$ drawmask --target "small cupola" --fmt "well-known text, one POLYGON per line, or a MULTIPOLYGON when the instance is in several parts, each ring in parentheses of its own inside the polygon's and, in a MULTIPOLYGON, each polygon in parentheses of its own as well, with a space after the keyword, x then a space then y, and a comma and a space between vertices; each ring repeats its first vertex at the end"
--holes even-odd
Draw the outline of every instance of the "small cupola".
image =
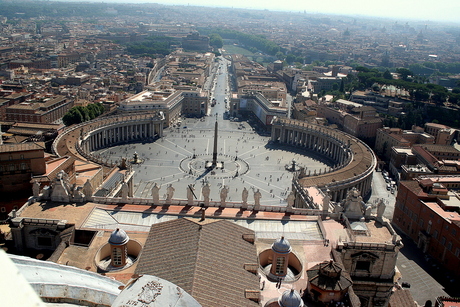
POLYGON ((276 240, 272 245, 273 256, 272 257, 272 264, 270 272, 273 276, 279 278, 283 278, 287 275, 288 269, 289 260, 289 256, 292 250, 290 243, 284 237, 280 237, 282 238, 276 240))
POLYGON ((279 239, 276 240, 272 245, 272 250, 277 253, 283 254, 284 253, 290 253, 292 250, 291 246, 288 240, 284 238, 284 236, 279 239))
POLYGON ((293 289, 289 290, 284 291, 278 301, 280 307, 303 307, 305 306, 299 292, 293 289))
POLYGON ((117 228, 117 229, 113 231, 110 237, 108 242, 111 247, 111 265, 114 267, 122 267, 126 265, 128 258, 128 252, 127 243, 129 242, 129 238, 125 231, 121 229, 117 228))

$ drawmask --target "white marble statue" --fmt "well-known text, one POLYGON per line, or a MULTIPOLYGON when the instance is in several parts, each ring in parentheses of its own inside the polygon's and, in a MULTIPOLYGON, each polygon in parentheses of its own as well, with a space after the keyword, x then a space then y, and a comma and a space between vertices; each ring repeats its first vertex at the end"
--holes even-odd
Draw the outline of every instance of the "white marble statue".
POLYGON ((195 190, 194 186, 190 184, 191 185, 188 185, 186 189, 187 189, 187 201, 189 206, 193 206, 194 202, 194 190, 195 190))
POLYGON ((260 200, 262 196, 260 191, 259 190, 258 188, 254 193, 253 198, 254 196, 254 210, 260 210, 260 200))
POLYGON ((242 197, 243 209, 247 209, 247 201, 249 193, 249 192, 246 188, 245 186, 242 192, 242 197))
POLYGON ((209 183, 206 183, 202 188, 202 194, 204 198, 204 204, 205 206, 209 206, 210 197, 209 199, 210 193, 210 188, 209 183))
POLYGON ((169 184, 167 188, 167 196, 166 200, 168 203, 171 202, 172 199, 174 195, 175 189, 172 185, 173 184, 169 184))
POLYGON ((228 187, 224 185, 220 192, 221 206, 225 206, 226 202, 226 199, 228 195, 228 187))
POLYGON ((40 191, 40 182, 39 184, 38 180, 34 180, 32 188, 33 192, 33 197, 39 197, 40 191))
POLYGON ((292 209, 294 205, 295 200, 295 196, 293 191, 291 191, 288 196, 287 199, 287 207, 288 209, 292 209))
POLYGON ((85 200, 87 201, 91 201, 93 200, 92 195, 93 197, 93 188, 91 183, 89 179, 88 178, 83 187, 83 193, 85 196, 85 200))
POLYGON ((151 193, 153 201, 154 204, 157 205, 160 203, 160 199, 159 194, 160 187, 156 184, 158 183, 154 183, 154 186, 152 188, 151 193))

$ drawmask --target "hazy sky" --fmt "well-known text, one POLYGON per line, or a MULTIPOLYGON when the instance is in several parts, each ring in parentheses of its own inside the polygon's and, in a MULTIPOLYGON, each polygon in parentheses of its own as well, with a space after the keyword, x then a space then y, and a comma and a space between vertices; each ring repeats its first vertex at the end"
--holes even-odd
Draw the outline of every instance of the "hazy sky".
MULTIPOLYGON (((309 13, 328 13, 348 15, 358 15, 371 16, 390 17, 398 19, 410 19, 440 21, 456 22, 460 23, 460 0, 373 0, 285 0, 198 0, 112 0, 114 2, 125 2, 175 4, 200 6, 227 7, 261 9, 291 11, 302 11, 306 10, 309 13)), ((111 2, 111 0, 107 0, 103 2, 111 2)))

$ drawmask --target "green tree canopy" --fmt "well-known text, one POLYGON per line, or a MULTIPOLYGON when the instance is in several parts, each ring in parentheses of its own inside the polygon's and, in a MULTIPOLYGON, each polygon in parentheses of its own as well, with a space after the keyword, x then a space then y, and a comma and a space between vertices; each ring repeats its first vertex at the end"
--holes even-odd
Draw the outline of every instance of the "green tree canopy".
POLYGON ((80 106, 72 107, 63 117, 63 123, 67 126, 74 124, 76 124, 93 119, 103 114, 104 110, 104 106, 99 103, 95 103, 84 106, 86 107, 80 106))
POLYGON ((209 35, 210 43, 211 46, 215 48, 222 48, 223 46, 223 41, 222 37, 218 34, 217 33, 213 33, 209 35))

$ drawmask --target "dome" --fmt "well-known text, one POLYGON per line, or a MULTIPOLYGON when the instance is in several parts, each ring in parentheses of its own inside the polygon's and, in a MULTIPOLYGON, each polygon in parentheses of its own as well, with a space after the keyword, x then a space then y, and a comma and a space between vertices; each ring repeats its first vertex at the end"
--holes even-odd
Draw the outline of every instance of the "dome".
POLYGON ((292 289, 291 290, 287 290, 283 293, 279 299, 278 304, 279 302, 280 307, 303 307, 304 305, 300 295, 296 290, 292 289))
POLYGON ((125 231, 121 229, 117 228, 117 229, 113 231, 109 239, 109 243, 113 245, 121 245, 126 244, 129 240, 129 238, 125 231))
POLYGON ((284 237, 280 237, 282 238, 278 239, 273 243, 272 248, 275 252, 282 253, 290 253, 291 251, 291 246, 289 242, 284 237))

